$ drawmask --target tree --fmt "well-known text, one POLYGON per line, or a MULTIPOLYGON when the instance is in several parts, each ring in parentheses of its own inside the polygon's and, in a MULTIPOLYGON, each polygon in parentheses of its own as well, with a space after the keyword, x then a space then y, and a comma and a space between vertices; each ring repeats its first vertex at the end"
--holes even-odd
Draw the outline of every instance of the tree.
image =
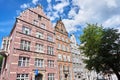
POLYGON ((83 53, 86 57, 87 57, 89 58, 84 60, 84 61, 86 64, 86 68, 88 68, 90 70, 96 70, 98 72, 102 71, 103 73, 108 72, 112 70, 115 73, 119 80, 120 80, 120 73, 119 75, 120 67, 120 33, 118 33, 118 30, 114 29, 109 29, 111 28, 106 29, 100 26, 97 26, 97 24, 88 24, 86 28, 84 28, 83 33, 80 37, 81 43, 85 44, 83 45, 85 46, 81 46, 80 49, 82 49, 83 53))
POLYGON ((3 57, 0 55, 0 69, 1 71, 2 63, 3 57))

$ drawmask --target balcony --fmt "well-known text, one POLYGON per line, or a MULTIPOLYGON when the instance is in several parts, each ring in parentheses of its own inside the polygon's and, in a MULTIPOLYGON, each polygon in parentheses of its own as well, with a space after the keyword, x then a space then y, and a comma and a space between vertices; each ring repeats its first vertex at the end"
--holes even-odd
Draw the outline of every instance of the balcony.
POLYGON ((7 51, 0 49, 0 55, 4 56, 2 57, 7 57, 8 55, 7 51))

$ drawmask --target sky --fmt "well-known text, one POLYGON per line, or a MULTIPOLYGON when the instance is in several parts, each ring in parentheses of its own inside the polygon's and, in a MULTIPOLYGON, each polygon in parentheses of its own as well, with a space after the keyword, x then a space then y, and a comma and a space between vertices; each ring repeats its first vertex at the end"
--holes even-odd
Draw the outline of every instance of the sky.
POLYGON ((16 17, 24 10, 31 7, 35 7, 38 3, 39 4, 42 6, 45 13, 51 21, 54 27, 55 24, 57 20, 59 20, 61 16, 63 23, 64 23, 66 28, 70 35, 74 33, 77 39, 77 42, 80 43, 79 39, 78 39, 80 35, 81 35, 84 28, 85 26, 86 28, 86 23, 96 24, 101 25, 106 28, 115 28, 120 30, 120 1, 118 0, 82 0, 0 0, 0 36, 0 43, 1 45, 2 38, 9 35, 11 30, 12 30, 13 26, 15 22, 16 17))

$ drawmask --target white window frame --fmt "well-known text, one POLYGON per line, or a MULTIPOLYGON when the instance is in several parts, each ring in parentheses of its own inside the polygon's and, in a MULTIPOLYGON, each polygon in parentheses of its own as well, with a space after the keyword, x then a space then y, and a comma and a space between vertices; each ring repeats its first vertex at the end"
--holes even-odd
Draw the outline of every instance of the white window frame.
POLYGON ((22 33, 27 34, 25 35, 30 35, 31 31, 31 29, 27 27, 23 26, 22 29, 22 33))
POLYGON ((63 55, 64 62, 65 61, 67 61, 67 59, 66 55, 63 55))
POLYGON ((30 41, 25 40, 21 40, 21 42, 20 49, 29 51, 30 49, 30 41))
POLYGON ((68 43, 68 39, 66 39, 67 44, 68 43))
POLYGON ((19 56, 18 65, 18 66, 23 67, 28 67, 29 65, 29 57, 25 57, 19 56))
POLYGON ((48 80, 56 80, 54 79, 55 77, 54 73, 48 73, 48 80))
POLYGON ((58 43, 58 49, 61 49, 61 44, 58 43))
POLYGON ((29 75, 27 74, 17 74, 17 76, 16 80, 29 80, 29 75))
POLYGON ((47 35, 47 39, 48 41, 53 42, 53 36, 47 35))
POLYGON ((44 46, 41 44, 36 43, 36 52, 39 52, 44 53, 44 46))
POLYGON ((54 48, 50 46, 48 46, 47 49, 47 53, 51 55, 54 55, 54 48))
POLYGON ((36 32, 36 37, 42 39, 44 39, 44 34, 41 32, 36 32))
POLYGON ((62 36, 62 41, 65 41, 63 37, 62 36))
POLYGON ((41 23, 40 27, 44 29, 46 29, 46 28, 45 24, 41 23))
POLYGON ((62 55, 60 54, 58 54, 58 60, 62 60, 62 55))
POLYGON ((70 61, 70 56, 67 56, 68 61, 70 62, 71 60, 70 61))
POLYGON ((35 66, 38 67, 43 68, 44 66, 44 60, 42 59, 35 58, 35 66))
POLYGON ((38 25, 38 21, 37 20, 33 20, 33 24, 36 25, 38 25))
POLYGON ((54 68, 54 60, 48 60, 48 67, 50 68, 54 68))

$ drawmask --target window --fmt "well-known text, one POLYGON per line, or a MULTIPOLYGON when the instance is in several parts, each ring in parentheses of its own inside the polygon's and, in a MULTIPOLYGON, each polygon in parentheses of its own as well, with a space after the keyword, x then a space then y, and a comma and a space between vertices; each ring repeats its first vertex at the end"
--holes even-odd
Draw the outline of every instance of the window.
POLYGON ((68 52, 69 52, 69 47, 66 47, 68 52))
POLYGON ((33 24, 36 25, 38 25, 38 21, 37 20, 33 20, 33 24))
POLYGON ((68 39, 66 39, 66 42, 68 42, 68 39))
POLYGON ((48 73, 48 80, 54 80, 54 73, 48 73))
MULTIPOLYGON (((69 49, 67 45, 65 49, 67 49, 65 50, 69 52, 69 49)), ((73 50, 73 52, 74 52, 74 51, 73 50)))
POLYGON ((46 28, 45 24, 42 23, 41 26, 41 28, 45 29, 46 28))
POLYGON ((22 56, 19 57, 18 66, 24 67, 28 67, 29 65, 29 58, 27 57, 20 57, 22 56))
POLYGON ((47 38, 48 41, 53 42, 53 37, 48 35, 47 38))
POLYGON ((70 56, 67 56, 68 61, 70 62, 70 56))
POLYGON ((63 55, 64 62, 65 61, 67 61, 66 56, 67 55, 63 55))
POLYGON ((36 32, 36 37, 42 39, 44 39, 44 36, 42 32, 36 32))
POLYGON ((48 60, 48 67, 53 68, 54 66, 54 60, 48 60))
POLYGON ((31 29, 28 28, 23 26, 22 30, 22 34, 23 33, 27 35, 30 35, 31 29))
POLYGON ((42 16, 40 15, 38 15, 38 19, 41 20, 42 18, 42 16))
POLYGON ((30 49, 30 41, 22 40, 21 39, 21 44, 20 49, 29 51, 30 49))
POLYGON ((66 46, 62 45, 62 50, 65 51, 65 47, 66 46))
POLYGON ((62 55, 60 54, 58 54, 58 60, 62 60, 62 55))
POLYGON ((68 71, 69 69, 69 67, 67 66, 63 66, 63 70, 68 71))
POLYGON ((17 74, 17 79, 15 80, 29 80, 28 74, 17 74))
POLYGON ((35 66, 38 67, 44 67, 44 61, 45 60, 36 58, 35 61, 35 66))
POLYGON ((49 46, 48 47, 47 52, 48 50, 48 54, 53 55, 54 55, 54 48, 49 46))
POLYGON ((60 36, 57 36, 57 39, 60 40, 60 36))
POLYGON ((61 44, 58 43, 58 49, 61 49, 61 44))
POLYGON ((36 44, 36 52, 44 52, 44 46, 41 44, 36 44))
POLYGON ((64 41, 64 38, 62 36, 62 41, 64 41))

